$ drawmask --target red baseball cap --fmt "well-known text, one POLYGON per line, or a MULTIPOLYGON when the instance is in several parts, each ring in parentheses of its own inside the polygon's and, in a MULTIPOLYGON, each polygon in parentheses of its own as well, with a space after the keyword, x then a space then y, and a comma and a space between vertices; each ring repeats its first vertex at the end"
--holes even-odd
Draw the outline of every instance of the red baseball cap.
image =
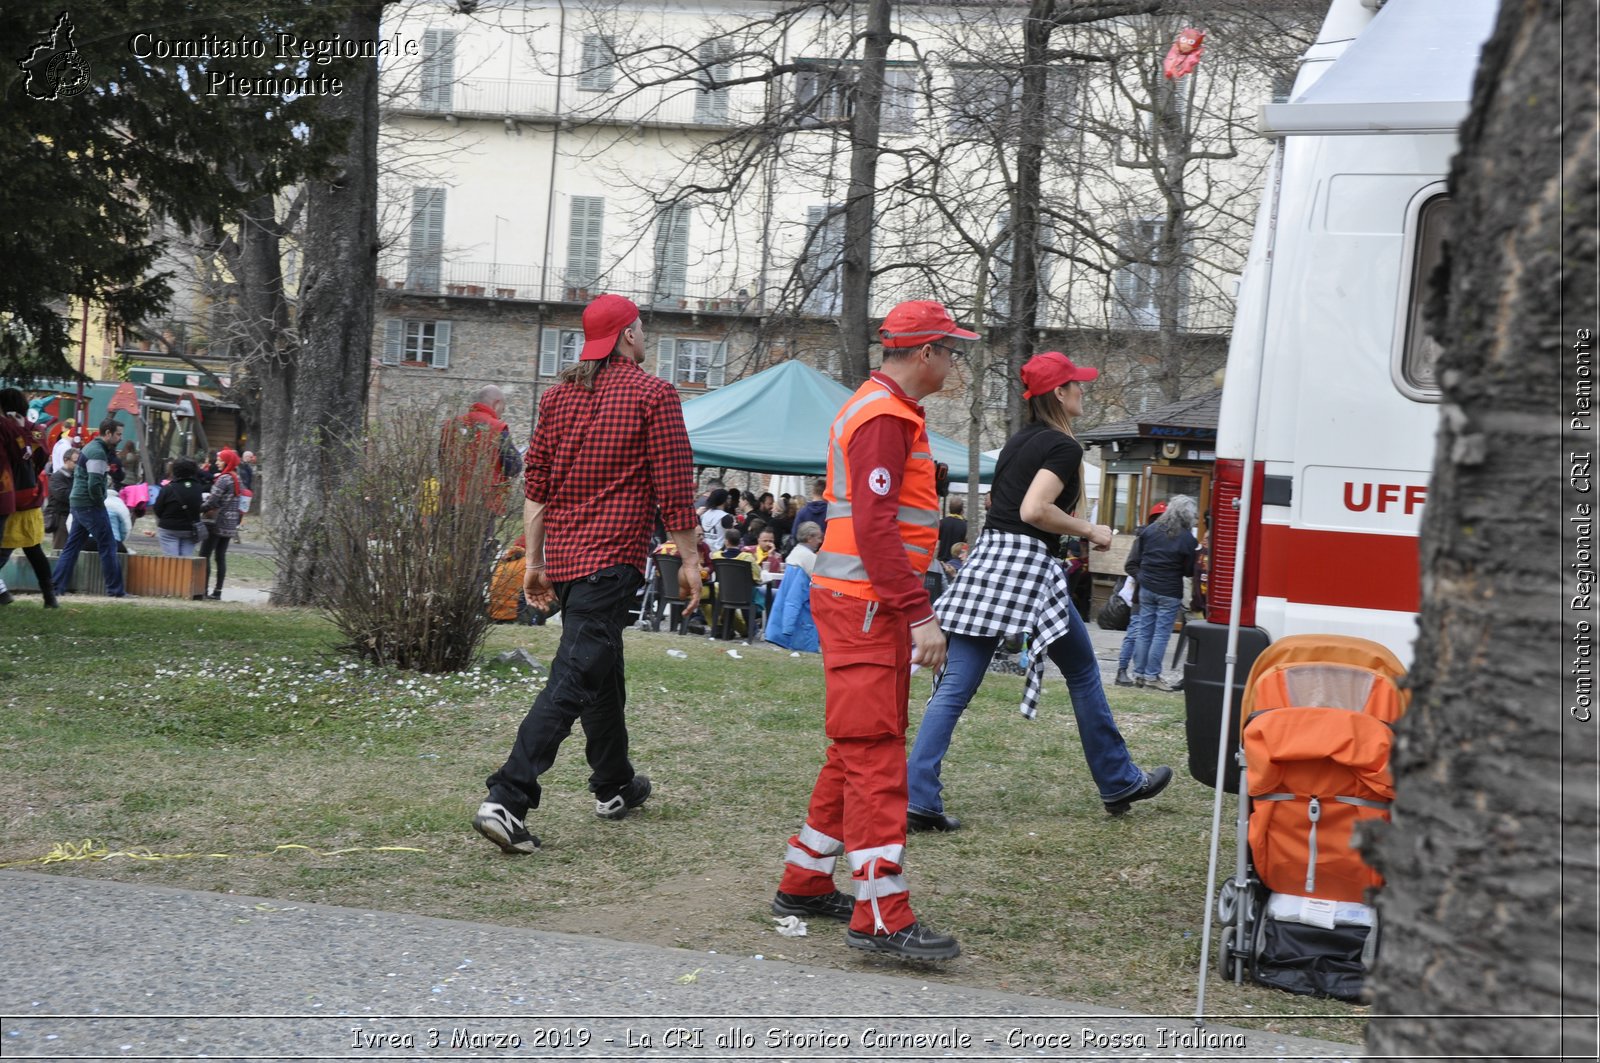
POLYGON ((1064 353, 1053 351, 1036 354, 1021 368, 1021 379, 1025 386, 1024 399, 1047 393, 1071 381, 1087 382, 1098 378, 1098 370, 1090 367, 1078 367, 1064 353))
POLYGON ((879 329, 882 345, 887 348, 903 348, 918 347, 944 337, 965 340, 976 340, 978 333, 960 328, 942 303, 935 300, 903 301, 890 310, 879 329))
POLYGON ((640 318, 638 306, 627 298, 613 294, 603 294, 591 302, 585 309, 582 316, 585 339, 580 355, 580 360, 596 360, 605 358, 612 354, 619 334, 640 318))
POLYGON ((1151 518, 1164 514, 1166 512, 1167 506, 1165 502, 1157 502, 1150 509, 1149 514, 1151 518))

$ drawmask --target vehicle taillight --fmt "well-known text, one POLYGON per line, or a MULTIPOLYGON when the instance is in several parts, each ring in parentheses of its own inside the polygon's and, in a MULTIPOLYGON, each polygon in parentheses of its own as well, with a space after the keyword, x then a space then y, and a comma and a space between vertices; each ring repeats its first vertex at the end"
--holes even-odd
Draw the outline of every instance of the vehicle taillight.
POLYGON ((1260 517, 1264 479, 1264 463, 1257 463, 1254 468, 1251 512, 1245 522, 1247 533, 1243 578, 1237 578, 1234 569, 1236 549, 1240 530, 1244 461, 1220 458, 1215 462, 1208 543, 1209 577, 1207 592, 1207 620, 1215 624, 1227 624, 1236 587, 1242 595, 1240 618, 1243 626, 1254 626, 1260 551, 1260 517))

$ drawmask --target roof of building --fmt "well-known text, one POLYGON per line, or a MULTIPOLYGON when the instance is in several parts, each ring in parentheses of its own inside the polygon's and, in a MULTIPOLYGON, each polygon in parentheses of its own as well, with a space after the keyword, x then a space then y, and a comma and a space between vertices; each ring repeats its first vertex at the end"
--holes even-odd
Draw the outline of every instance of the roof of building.
POLYGON ((1218 389, 1142 412, 1137 419, 1107 424, 1077 433, 1079 440, 1086 444, 1100 444, 1120 440, 1145 439, 1214 439, 1218 421, 1222 391, 1218 389))

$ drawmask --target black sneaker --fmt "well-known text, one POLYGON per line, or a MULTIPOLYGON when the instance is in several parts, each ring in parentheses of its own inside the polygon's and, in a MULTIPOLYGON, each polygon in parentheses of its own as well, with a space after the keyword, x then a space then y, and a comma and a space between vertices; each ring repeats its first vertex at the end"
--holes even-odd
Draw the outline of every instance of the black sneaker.
POLYGON ((961 829, 962 824, 958 818, 942 813, 932 814, 907 809, 907 829, 909 833, 915 833, 928 831, 951 832, 961 829))
POLYGON ((1126 669, 1119 669, 1116 674, 1114 681, 1115 685, 1123 687, 1131 687, 1135 686, 1134 680, 1130 678, 1126 669))
POLYGON ((848 929, 846 935, 848 947, 907 959, 938 961, 953 959, 960 955, 960 949, 955 937, 935 932, 917 921, 897 932, 885 935, 870 934, 848 929))
POLYGON ((638 774, 615 796, 607 801, 596 800, 596 816, 611 820, 622 820, 630 809, 637 807, 645 802, 652 792, 652 786, 648 776, 638 774))
POLYGON ((777 892, 771 904, 772 914, 779 916, 795 916, 807 918, 828 918, 846 922, 852 918, 855 902, 853 897, 840 891, 836 890, 829 894, 806 896, 777 892))
POLYGON ((485 800, 479 807, 473 821, 474 830, 507 853, 514 855, 531 854, 540 848, 540 840, 527 831, 522 820, 512 814, 503 805, 485 800))
POLYGON ((1148 773, 1144 786, 1132 794, 1118 801, 1104 803, 1105 810, 1112 816, 1120 816, 1129 811, 1133 802, 1151 799, 1163 791, 1172 780, 1172 771, 1170 767, 1162 766, 1148 773))

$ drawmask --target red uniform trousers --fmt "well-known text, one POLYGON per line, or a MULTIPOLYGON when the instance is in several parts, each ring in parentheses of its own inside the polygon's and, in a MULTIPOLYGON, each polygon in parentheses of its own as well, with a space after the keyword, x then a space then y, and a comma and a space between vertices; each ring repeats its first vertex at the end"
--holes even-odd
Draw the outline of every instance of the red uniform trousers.
POLYGON ((915 922, 902 869, 908 800, 905 740, 907 730, 911 647, 910 631, 905 615, 881 608, 880 604, 813 586, 811 604, 821 643, 825 680, 825 732, 830 742, 801 832, 790 839, 780 891, 805 897, 832 893, 834 860, 842 849, 848 856, 857 897, 850 928, 863 933, 894 933, 915 922))

